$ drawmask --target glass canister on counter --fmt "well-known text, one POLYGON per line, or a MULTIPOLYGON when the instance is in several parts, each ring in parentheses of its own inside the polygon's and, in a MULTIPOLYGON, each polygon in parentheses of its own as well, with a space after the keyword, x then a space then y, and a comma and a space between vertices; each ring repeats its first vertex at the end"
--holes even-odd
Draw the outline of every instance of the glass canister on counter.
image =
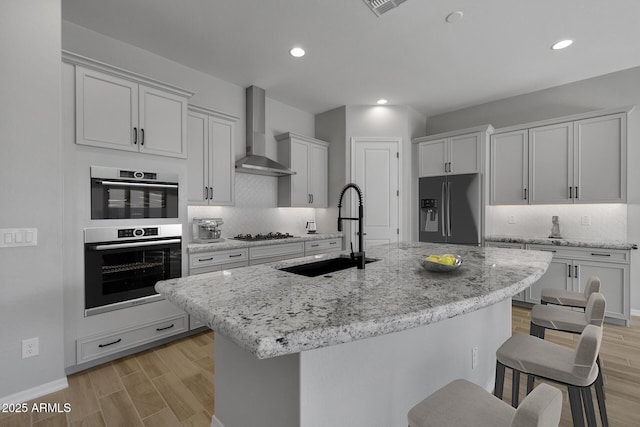
POLYGON ((192 228, 192 241, 196 243, 211 243, 221 241, 221 231, 220 227, 223 223, 222 218, 194 218, 192 228))

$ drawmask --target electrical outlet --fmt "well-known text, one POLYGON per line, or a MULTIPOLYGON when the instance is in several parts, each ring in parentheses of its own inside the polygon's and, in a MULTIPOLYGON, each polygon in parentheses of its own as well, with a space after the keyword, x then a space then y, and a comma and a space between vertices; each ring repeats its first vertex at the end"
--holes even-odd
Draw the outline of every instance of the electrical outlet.
POLYGON ((22 341, 22 357, 23 359, 39 355, 39 337, 34 338, 26 339, 22 341))
POLYGON ((581 224, 586 226, 591 225, 591 217, 588 215, 583 215, 581 218, 581 224))
POLYGON ((476 369, 476 368, 478 364, 478 346, 474 346, 472 350, 472 369, 476 369))
POLYGON ((514 224, 516 223, 516 219, 514 215, 509 215, 508 218, 508 223, 510 224, 514 224))

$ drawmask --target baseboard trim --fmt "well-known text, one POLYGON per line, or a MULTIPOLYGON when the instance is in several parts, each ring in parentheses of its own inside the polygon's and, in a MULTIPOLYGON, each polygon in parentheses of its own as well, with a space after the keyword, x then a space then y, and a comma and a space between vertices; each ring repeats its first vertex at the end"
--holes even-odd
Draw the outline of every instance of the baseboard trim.
POLYGON ((0 398, 0 405, 22 403, 32 400, 63 389, 67 388, 68 384, 66 376, 57 380, 34 387, 11 395, 0 398))
POLYGON ((212 418, 212 420, 211 427, 224 427, 224 425, 217 419, 215 415, 212 418))
POLYGON ((640 309, 631 309, 631 315, 634 316, 640 316, 640 309))

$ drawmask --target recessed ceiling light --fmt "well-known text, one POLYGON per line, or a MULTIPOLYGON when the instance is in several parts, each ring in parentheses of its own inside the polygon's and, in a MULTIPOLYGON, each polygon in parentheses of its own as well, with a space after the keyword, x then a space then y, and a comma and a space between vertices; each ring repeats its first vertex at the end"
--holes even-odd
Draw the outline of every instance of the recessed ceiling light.
POLYGON ((305 55, 305 50, 299 47, 294 47, 289 51, 292 56, 297 58, 301 57, 305 55))
POLYGON ((454 23, 462 19, 463 17, 463 12, 461 11, 453 11, 455 12, 451 12, 445 19, 447 23, 454 23))
POLYGON ((383 105, 387 104, 388 101, 385 99, 379 99, 377 102, 378 105, 383 105))
POLYGON ((569 46, 573 43, 573 40, 569 39, 565 39, 557 42, 554 44, 553 44, 551 48, 554 50, 558 50, 563 49, 569 46))

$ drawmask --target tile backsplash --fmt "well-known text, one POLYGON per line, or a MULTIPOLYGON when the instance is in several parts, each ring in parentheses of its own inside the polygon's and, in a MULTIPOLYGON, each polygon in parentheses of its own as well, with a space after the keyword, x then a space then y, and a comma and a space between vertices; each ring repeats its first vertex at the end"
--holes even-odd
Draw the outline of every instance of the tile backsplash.
POLYGON ((485 234, 490 235, 514 235, 536 237, 546 237, 550 236, 552 224, 551 216, 559 216, 560 232, 563 238, 576 239, 614 241, 627 241, 627 204, 581 204, 579 205, 541 205, 519 206, 487 206, 486 215, 487 220, 485 234))
MULTIPOLYGON (((308 220, 315 220, 315 208, 277 208, 277 178, 273 177, 240 173, 236 173, 235 178, 235 206, 188 206, 189 231, 191 228, 193 218, 222 218, 224 223, 221 229, 223 238, 229 238, 241 233, 249 233, 253 234, 274 231, 299 235, 306 233, 305 225, 308 220)), ((319 228, 318 232, 324 232, 319 228)))

